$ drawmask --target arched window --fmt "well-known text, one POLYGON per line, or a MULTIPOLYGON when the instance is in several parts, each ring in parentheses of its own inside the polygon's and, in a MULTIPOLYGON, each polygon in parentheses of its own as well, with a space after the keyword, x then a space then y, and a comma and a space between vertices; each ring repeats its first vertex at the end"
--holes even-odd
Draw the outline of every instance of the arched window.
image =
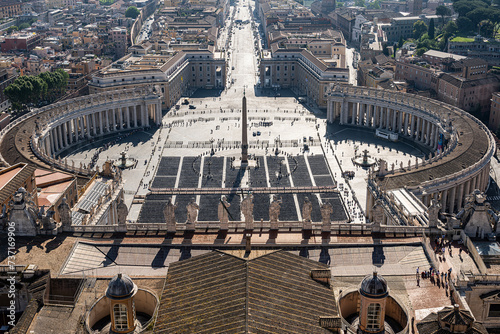
POLYGON ((372 303, 368 306, 367 315, 367 327, 366 325, 367 330, 376 330, 380 329, 381 317, 381 308, 380 304, 376 303, 372 303))
POLYGON ((128 325, 127 308, 125 305, 121 304, 115 304, 113 308, 114 320, 115 328, 118 330, 124 330, 128 329, 128 325))

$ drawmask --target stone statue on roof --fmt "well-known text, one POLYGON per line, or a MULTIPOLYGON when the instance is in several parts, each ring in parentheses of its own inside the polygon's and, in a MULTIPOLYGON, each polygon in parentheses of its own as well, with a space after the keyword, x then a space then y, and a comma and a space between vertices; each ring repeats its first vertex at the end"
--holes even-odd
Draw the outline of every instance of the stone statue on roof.
POLYGON ((277 195, 273 195, 273 200, 270 205, 269 210, 269 214, 271 226, 271 229, 276 229, 278 228, 277 223, 278 223, 281 206, 281 199, 279 199, 277 195))
POLYGON ((121 198, 119 203, 117 207, 118 224, 121 225, 125 225, 126 223, 126 219, 128 215, 128 209, 122 198, 121 198))
POLYGON ((192 197, 190 203, 186 206, 187 212, 187 219, 186 224, 191 224, 191 225, 195 223, 197 217, 199 206, 196 202, 194 197, 192 197))
POLYGON ((71 210, 68 204, 67 205, 67 201, 66 197, 63 197, 61 202, 58 208, 60 219, 61 224, 62 222, 63 227, 66 226, 71 226, 72 222, 72 219, 71 210))
POLYGON ((323 227, 329 228, 331 224, 331 215, 333 211, 333 207, 332 206, 329 202, 324 202, 320 209, 322 220, 323 227))
POLYGON ((302 208, 302 214, 303 222, 311 222, 312 204, 308 197, 306 195, 302 208))
POLYGON ((253 227, 253 211, 254 205, 253 200, 253 196, 251 193, 241 201, 241 211, 244 216, 244 219, 246 227, 249 228, 253 227))
POLYGON ((441 209, 441 204, 439 200, 435 198, 432 198, 428 210, 429 223, 429 227, 436 227, 439 221, 439 212, 441 209))
POLYGON ((165 204, 163 209, 163 213, 165 221, 167 225, 167 230, 170 232, 175 232, 176 228, 176 225, 175 210, 177 207, 177 205, 173 204, 171 198, 169 198, 167 202, 165 204))
POLYGON ((229 220, 229 214, 228 210, 231 205, 231 204, 227 202, 226 196, 223 196, 220 201, 218 205, 218 218, 220 222, 221 228, 222 229, 227 229, 227 225, 229 220))

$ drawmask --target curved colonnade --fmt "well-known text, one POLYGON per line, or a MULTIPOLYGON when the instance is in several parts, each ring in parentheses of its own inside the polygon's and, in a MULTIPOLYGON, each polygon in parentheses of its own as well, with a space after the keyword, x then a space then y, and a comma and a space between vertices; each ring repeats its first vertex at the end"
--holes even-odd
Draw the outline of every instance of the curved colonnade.
MULTIPOLYGON (((162 119, 161 102, 161 96, 149 89, 144 88, 128 89, 95 94, 67 100, 45 107, 44 112, 36 122, 36 128, 31 141, 31 146, 34 153, 42 160, 52 164, 57 162, 56 157, 63 151, 86 140, 113 133, 147 127, 152 123, 159 125, 162 119)), ((79 171, 78 168, 72 166, 72 170, 79 171)), ((65 164, 62 169, 70 168, 65 164)), ((41 114, 39 109, 36 114, 41 114)))
MULTIPOLYGON (((495 151, 495 142, 490 132, 483 123, 468 113, 456 107, 434 100, 405 93, 386 91, 364 87, 356 87, 340 84, 333 86, 328 95, 327 114, 328 122, 338 121, 342 124, 385 130, 428 147, 432 153, 419 166, 418 162, 406 165, 402 163, 397 167, 393 165, 389 170, 381 170, 376 181, 381 191, 402 188, 406 188, 420 198, 428 207, 432 198, 440 200, 443 212, 457 212, 463 207, 466 195, 477 189, 484 191, 488 186, 490 160, 495 151)), ((373 206, 373 198, 368 196, 367 209, 373 206)))

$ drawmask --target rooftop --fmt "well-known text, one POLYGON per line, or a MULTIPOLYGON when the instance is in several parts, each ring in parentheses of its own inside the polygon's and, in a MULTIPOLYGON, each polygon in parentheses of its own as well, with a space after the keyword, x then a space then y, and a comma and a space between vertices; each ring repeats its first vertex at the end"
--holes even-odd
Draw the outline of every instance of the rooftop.
POLYGON ((155 333, 207 332, 216 333, 228 332, 235 333, 248 333, 252 332, 265 333, 332 333, 319 325, 319 316, 338 317, 338 311, 334 295, 330 287, 311 279, 311 269, 329 269, 326 265, 283 251, 276 251, 249 260, 223 252, 215 251, 172 264, 169 270, 155 326, 155 333))

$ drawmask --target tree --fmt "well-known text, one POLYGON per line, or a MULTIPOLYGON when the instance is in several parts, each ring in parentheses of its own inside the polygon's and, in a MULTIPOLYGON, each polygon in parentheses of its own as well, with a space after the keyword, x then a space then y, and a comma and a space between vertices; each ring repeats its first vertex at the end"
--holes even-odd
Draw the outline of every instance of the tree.
POLYGON ((30 24, 25 22, 26 23, 22 23, 19 27, 20 30, 22 30, 30 27, 30 24))
POLYGON ((435 37, 435 25, 434 20, 432 17, 429 23, 428 34, 428 35, 430 39, 434 39, 435 37))
POLYGON ((425 47, 420 47, 422 48, 418 48, 415 52, 416 55, 420 57, 421 56, 426 52, 429 50, 425 47))
POLYGON ((444 17, 447 16, 451 16, 451 9, 446 6, 442 5, 441 5, 436 8, 436 15, 437 15, 441 16, 442 20, 442 24, 444 24, 444 17))
POLYGON ((465 16, 470 12, 478 8, 486 8, 487 6, 484 2, 477 0, 459 0, 453 4, 453 8, 459 15, 460 16, 465 16))
POLYGON ((129 7, 128 7, 125 13, 125 16, 128 17, 135 19, 140 13, 140 11, 135 6, 131 6, 129 7))
POLYGON ((360 7, 365 7, 365 0, 355 0, 354 2, 355 6, 360 7))
POLYGON ((7 33, 9 34, 13 32, 14 31, 18 31, 19 29, 18 27, 14 25, 15 26, 9 26, 11 27, 7 28, 7 33))
POLYGON ((404 44, 404 40, 402 36, 401 35, 399 40, 398 47, 398 48, 402 48, 404 44))
POLYGON ((389 56, 389 50, 386 44, 384 44, 383 47, 382 53, 387 56, 389 56))
POLYGON ((495 25, 489 20, 482 20, 478 25, 478 34, 485 37, 494 37, 495 25))
POLYGON ((423 34, 427 32, 428 28, 426 24, 421 20, 419 20, 413 24, 413 35, 414 39, 419 39, 423 34))
POLYGON ((464 34, 474 30, 474 26, 471 20, 466 17, 460 17, 456 20, 456 24, 460 33, 464 34))
POLYGON ((455 21, 450 21, 444 26, 443 30, 443 34, 448 36, 449 37, 455 34, 459 31, 457 24, 455 21))

